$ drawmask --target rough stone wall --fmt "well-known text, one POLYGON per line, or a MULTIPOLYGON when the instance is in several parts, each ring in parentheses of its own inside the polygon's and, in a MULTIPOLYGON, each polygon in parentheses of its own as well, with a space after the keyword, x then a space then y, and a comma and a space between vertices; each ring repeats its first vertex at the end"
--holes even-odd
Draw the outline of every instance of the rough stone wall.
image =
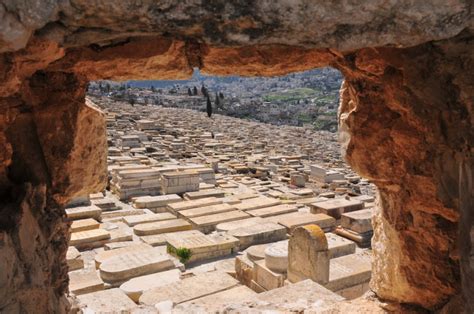
POLYGON ((65 312, 68 304, 64 295, 68 285, 67 266, 65 259, 69 237, 69 225, 65 222, 64 205, 71 197, 103 189, 106 176, 106 151, 105 120, 103 114, 84 103, 84 81, 69 73, 50 73, 38 72, 23 84, 21 92, 12 97, 1 99, 0 130, 1 146, 6 149, 1 150, 0 195, 0 312, 11 313, 42 313, 65 312))
MULTIPOLYGON (((421 305, 425 308, 434 309, 445 303, 461 289, 461 285, 472 283, 472 269, 467 272, 470 247, 469 233, 472 227, 472 202, 474 198, 472 165, 473 123, 472 73, 473 69, 472 38, 462 35, 454 40, 430 43, 407 49, 380 48, 376 49, 364 49, 346 57, 341 67, 346 79, 343 89, 340 112, 346 156, 350 164, 362 175, 371 179, 378 186, 381 211, 375 217, 373 247, 374 251, 372 288, 380 298, 421 305)), ((473 290, 465 290, 466 297, 474 295, 473 290)))
POLYGON ((380 298, 425 309, 459 310, 464 304, 466 312, 472 311, 473 263, 470 258, 473 217, 473 168, 474 126, 472 2, 458 0, 421 2, 372 0, 354 4, 344 1, 322 1, 310 4, 305 1, 203 1, 199 2, 113 1, 6 1, 0 1, 0 268, 0 306, 0 311, 59 312, 68 309, 62 297, 67 288, 67 271, 64 260, 68 237, 68 225, 63 222, 64 206, 70 198, 102 189, 106 176, 105 125, 101 114, 84 103, 85 84, 92 79, 150 79, 183 78, 191 75, 193 66, 211 74, 275 75, 330 65, 340 69, 346 76, 340 110, 341 128, 347 159, 360 174, 373 180, 379 186, 381 211, 375 219, 373 290, 380 298))

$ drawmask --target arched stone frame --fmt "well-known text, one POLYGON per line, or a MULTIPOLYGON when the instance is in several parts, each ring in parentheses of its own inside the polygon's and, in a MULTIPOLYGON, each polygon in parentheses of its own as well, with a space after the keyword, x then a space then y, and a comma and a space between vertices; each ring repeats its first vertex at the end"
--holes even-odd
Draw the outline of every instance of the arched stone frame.
MULTIPOLYGON (((345 76, 340 109, 341 134, 348 162, 360 174, 371 179, 379 188, 381 210, 374 220, 374 266, 371 287, 381 299, 427 309, 471 307, 474 279, 471 252, 473 217, 473 91, 472 84, 473 62, 473 36, 468 29, 425 40, 408 38, 404 48, 381 47, 362 36, 358 48, 350 38, 327 37, 334 48, 310 48, 316 44, 288 44, 288 39, 260 39, 259 34, 247 33, 252 44, 219 42, 220 34, 214 39, 186 36, 140 36, 136 34, 120 34, 121 39, 105 45, 90 45, 91 38, 104 39, 93 32, 75 33, 76 44, 67 49, 67 40, 60 44, 44 29, 25 42, 26 46, 1 55, 0 122, 0 260, 5 271, 0 274, 0 300, 0 308, 8 310, 66 309, 60 299, 67 287, 67 269, 64 261, 68 236, 62 207, 72 196, 94 191, 103 186, 105 178, 105 127, 101 125, 103 117, 84 104, 85 86, 90 79, 159 79, 188 77, 195 65, 208 74, 275 75, 329 65, 339 69, 345 76)), ((247 13, 241 13, 248 21, 238 20, 243 25, 256 18, 247 13)), ((259 30, 261 36, 272 31, 259 30)))

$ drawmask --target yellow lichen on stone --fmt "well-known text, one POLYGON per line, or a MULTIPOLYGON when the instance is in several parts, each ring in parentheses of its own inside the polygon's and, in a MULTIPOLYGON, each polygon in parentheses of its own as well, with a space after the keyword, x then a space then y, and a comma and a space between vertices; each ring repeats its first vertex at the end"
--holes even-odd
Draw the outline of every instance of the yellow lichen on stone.
POLYGON ((319 226, 314 224, 309 224, 311 225, 307 225, 303 226, 304 229, 308 231, 311 237, 314 238, 318 241, 318 243, 322 245, 321 249, 327 249, 328 245, 327 243, 327 239, 324 232, 319 226))

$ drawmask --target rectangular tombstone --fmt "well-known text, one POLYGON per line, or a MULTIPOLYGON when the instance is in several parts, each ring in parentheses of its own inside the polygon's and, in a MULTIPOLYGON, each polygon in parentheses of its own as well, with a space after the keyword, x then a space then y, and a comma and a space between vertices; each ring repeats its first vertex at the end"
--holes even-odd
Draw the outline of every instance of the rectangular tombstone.
POLYGON ((180 211, 198 207, 201 207, 213 205, 222 203, 222 199, 218 199, 214 197, 208 197, 210 198, 206 198, 190 201, 184 201, 168 204, 167 207, 172 213, 176 213, 180 211))
POLYGON ((192 229, 192 225, 186 221, 182 219, 173 219, 171 220, 161 221, 149 223, 140 224, 136 225, 133 229, 135 234, 139 236, 143 236, 157 234, 173 232, 180 231, 188 230, 192 229))
POLYGON ((199 234, 169 234, 167 238, 168 252, 175 257, 180 258, 178 250, 183 248, 189 250, 191 254, 188 260, 181 259, 181 263, 190 263, 227 255, 229 255, 237 251, 239 243, 239 240, 229 235, 220 234, 205 235, 201 233, 199 234))
POLYGON ((179 234, 184 236, 187 235, 194 235, 201 234, 201 232, 197 230, 187 230, 183 231, 180 231, 168 233, 158 234, 145 236, 141 236, 140 238, 143 242, 148 244, 154 247, 159 246, 166 245, 167 243, 167 239, 168 235, 179 234))
POLYGON ((245 211, 252 216, 257 217, 261 217, 263 218, 278 215, 285 214, 298 211, 298 207, 296 205, 283 204, 279 205, 261 208, 252 210, 245 211))
POLYGON ((244 227, 248 227, 256 224, 260 224, 268 220, 260 217, 250 217, 252 218, 247 218, 235 221, 221 223, 217 225, 216 226, 216 231, 223 232, 230 231, 236 229, 238 229, 244 227))
POLYGON ((110 240, 110 233, 103 229, 95 229, 91 230, 76 232, 71 234, 71 238, 68 245, 75 246, 79 250, 90 248, 100 247, 101 246, 110 240))
POLYGON ((225 196, 225 192, 223 190, 217 189, 209 189, 201 191, 188 192, 184 194, 184 198, 189 200, 193 200, 211 197, 215 197, 219 198, 225 196))
POLYGON ((330 290, 335 292, 344 289, 369 282, 371 277, 371 255, 367 252, 347 255, 331 259, 330 264, 329 282, 325 286, 330 290))
POLYGON ((265 264, 265 260, 260 260, 255 262, 254 278, 255 282, 267 290, 277 289, 275 288, 283 287, 286 276, 285 274, 275 272, 267 268, 265 264))
POLYGON ((291 234, 295 228, 306 225, 311 224, 315 224, 325 231, 328 231, 334 228, 336 220, 332 217, 324 214, 314 214, 302 212, 293 212, 289 213, 270 217, 265 218, 266 220, 278 223, 281 225, 286 227, 288 233, 291 234))
POLYGON ((372 225, 371 221, 372 217, 372 209, 362 209, 364 210, 359 210, 347 213, 341 214, 341 225, 343 228, 351 230, 358 233, 364 233, 372 231, 372 225))
POLYGON ((104 261, 105 261, 110 258, 123 254, 131 252, 136 252, 145 250, 149 250, 153 247, 149 245, 144 243, 135 243, 125 247, 112 250, 105 250, 96 254, 94 257, 95 264, 97 269, 104 261))
POLYGON ((104 283, 97 273, 96 269, 90 269, 86 270, 81 270, 73 271, 69 272, 69 291, 77 295, 89 293, 97 291, 104 290, 104 283))
POLYGON ((99 228, 99 223, 95 220, 91 218, 85 218, 87 219, 74 220, 71 225, 71 232, 85 231, 99 228))
POLYGON ((356 250, 356 244, 352 241, 344 238, 333 233, 325 233, 328 244, 329 254, 329 258, 335 258, 346 255, 354 254, 356 250))
POLYGON ((238 211, 229 211, 229 212, 197 217, 189 219, 193 226, 197 229, 205 233, 208 233, 215 230, 216 225, 221 224, 219 223, 234 221, 242 219, 249 218, 250 216, 244 212, 238 211))
POLYGON ((221 203, 223 204, 218 204, 201 207, 194 208, 178 212, 178 216, 180 217, 187 218, 191 218, 208 215, 221 213, 236 210, 235 207, 225 203, 221 203))
POLYGON ((148 196, 138 197, 133 200, 133 206, 137 208, 149 208, 149 209, 165 207, 169 204, 183 201, 182 200, 182 199, 179 195, 175 194, 167 194, 169 195, 152 196, 148 196))
POLYGON ((150 248, 152 249, 135 251, 122 254, 106 259, 100 266, 100 276, 105 282, 112 283, 122 283, 132 278, 175 268, 174 262, 166 255, 156 248, 150 248))
POLYGON ((178 304, 201 297, 222 291, 230 289, 239 285, 238 281, 226 273, 214 271, 196 275, 196 276, 183 279, 183 280, 160 287, 151 289, 143 293, 139 300, 140 304, 153 305, 162 301, 171 300, 174 304, 178 304))
POLYGON ((67 251, 66 258, 67 264, 70 272, 71 271, 72 271, 80 269, 84 267, 84 261, 82 257, 80 252, 73 246, 69 246, 67 251))
POLYGON ((265 222, 260 224, 256 224, 231 230, 227 233, 239 240, 239 249, 242 250, 252 245, 275 242, 286 239, 286 228, 276 223, 270 222, 265 222))
POLYGON ((176 216, 170 213, 157 213, 155 214, 148 214, 138 215, 126 216, 122 218, 125 223, 129 226, 132 227, 138 224, 152 222, 162 221, 167 220, 176 219, 176 216))
POLYGON ((265 197, 259 197, 257 198, 253 198, 242 201, 242 203, 236 205, 237 209, 244 211, 246 211, 267 207, 278 205, 282 202, 276 199, 265 197))
POLYGON ((341 214, 362 209, 363 209, 364 205, 363 203, 357 200, 349 200, 342 198, 337 198, 335 199, 331 199, 323 202, 319 202, 310 204, 311 213, 321 213, 326 214, 335 218, 336 219, 341 219, 341 214))
POLYGON ((94 205, 89 205, 91 206, 84 206, 71 208, 67 208, 65 209, 67 217, 68 218, 72 220, 76 220, 90 218, 97 220, 99 220, 102 212, 102 210, 98 207, 94 205))

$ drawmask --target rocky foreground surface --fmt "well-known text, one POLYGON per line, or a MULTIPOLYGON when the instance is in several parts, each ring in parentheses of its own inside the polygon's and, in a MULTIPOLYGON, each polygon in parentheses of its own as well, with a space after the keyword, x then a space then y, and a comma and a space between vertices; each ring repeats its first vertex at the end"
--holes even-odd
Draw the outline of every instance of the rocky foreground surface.
POLYGON ((163 312, 172 309, 176 313, 257 310, 298 311, 311 309, 320 311, 333 308, 342 301, 358 297, 367 292, 371 273, 371 220, 375 204, 373 185, 354 174, 342 160, 335 134, 300 127, 276 126, 217 115, 209 118, 205 114, 191 110, 138 105, 133 106, 103 97, 93 99, 88 104, 99 106, 105 112, 108 134, 108 165, 109 181, 107 190, 75 198, 66 209, 72 232, 67 257, 70 278, 69 289, 76 310, 101 312, 142 310, 163 312))

